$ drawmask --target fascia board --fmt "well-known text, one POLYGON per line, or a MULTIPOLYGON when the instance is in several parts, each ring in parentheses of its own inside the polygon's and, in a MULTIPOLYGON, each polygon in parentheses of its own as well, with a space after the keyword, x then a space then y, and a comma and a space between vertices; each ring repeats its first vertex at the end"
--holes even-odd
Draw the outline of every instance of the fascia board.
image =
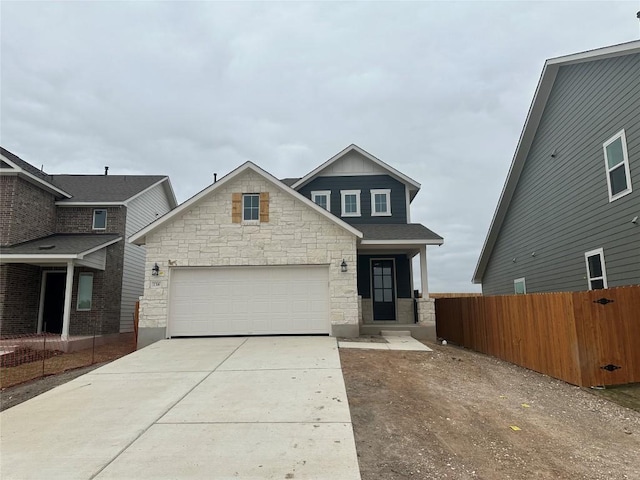
POLYGON ((290 188, 297 189, 308 183, 320 173, 345 155, 351 151, 356 151, 374 163, 388 171, 393 176, 407 185, 412 186, 414 190, 418 190, 421 188, 421 184, 410 178, 371 154, 362 149, 353 143, 341 151, 293 184, 290 188))

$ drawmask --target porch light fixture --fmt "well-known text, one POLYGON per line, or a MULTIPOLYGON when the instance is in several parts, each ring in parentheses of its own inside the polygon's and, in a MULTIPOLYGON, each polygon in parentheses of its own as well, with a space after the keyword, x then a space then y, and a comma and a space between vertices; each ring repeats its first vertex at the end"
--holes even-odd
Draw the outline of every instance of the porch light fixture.
POLYGON ((160 269, 157 263, 155 263, 152 269, 152 276, 157 276, 159 275, 159 271, 160 269))
POLYGON ((341 265, 340 264, 341 269, 342 270, 340 271, 344 273, 348 271, 348 267, 346 262, 343 258, 341 265))

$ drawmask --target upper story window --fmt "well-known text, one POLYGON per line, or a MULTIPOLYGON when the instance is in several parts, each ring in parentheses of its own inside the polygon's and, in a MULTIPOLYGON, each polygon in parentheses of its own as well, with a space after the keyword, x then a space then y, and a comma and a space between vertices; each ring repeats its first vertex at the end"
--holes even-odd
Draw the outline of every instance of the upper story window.
POLYGON ((328 190, 324 191, 311 191, 311 200, 318 205, 326 210, 330 210, 330 196, 331 192, 328 190))
POLYGON ((244 194, 243 197, 243 217, 242 217, 244 221, 259 221, 260 205, 260 194, 244 194))
POLYGON ((603 144, 609 196, 611 202, 631 192, 632 190, 628 156, 625 132, 623 130, 603 144))
POLYGON ((371 216, 391 216, 391 208, 390 197, 391 189, 371 189, 371 216))
POLYGON ((514 280, 514 293, 517 294, 526 294, 526 284, 524 276, 523 278, 519 278, 514 280))
POLYGON ((608 288, 607 281, 605 263, 603 249, 599 248, 585 253, 585 257, 587 272, 589 290, 602 289, 608 288))
POLYGON ((95 209, 93 212, 93 224, 92 228, 95 230, 105 230, 107 225, 107 209, 95 209))
POLYGON ((360 202, 360 198, 361 190, 341 190, 341 217, 357 217, 361 216, 360 202))

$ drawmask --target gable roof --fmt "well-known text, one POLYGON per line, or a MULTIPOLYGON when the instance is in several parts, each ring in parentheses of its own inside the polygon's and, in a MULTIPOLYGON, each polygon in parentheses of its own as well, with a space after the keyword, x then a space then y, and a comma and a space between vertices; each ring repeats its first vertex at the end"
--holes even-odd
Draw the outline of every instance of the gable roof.
POLYGON ((253 163, 248 161, 178 206, 141 230, 129 237, 129 242, 139 245, 144 245, 146 236, 174 218, 195 205, 224 185, 228 183, 245 171, 250 170, 261 176, 282 191, 308 206, 310 208, 359 238, 363 236, 361 232, 349 224, 340 219, 289 187, 270 174, 253 163))
POLYGON ((561 67, 569 65, 640 53, 640 40, 625 43, 569 55, 549 59, 545 62, 516 150, 504 185, 472 279, 473 283, 481 283, 489 260, 504 220, 511 200, 513 196, 544 111, 558 72, 561 67))
POLYGON ((125 204, 155 186, 164 182, 163 186, 171 207, 175 207, 177 203, 169 178, 161 175, 52 175, 40 170, 4 148, 0 146, 0 169, 5 173, 23 175, 30 181, 53 193, 60 199, 55 204, 62 205, 94 205, 125 204))
POLYGON ((0 159, 2 163, 0 167, 4 173, 16 174, 24 176, 29 181, 38 185, 48 191, 59 197, 71 198, 71 195, 59 187, 53 184, 51 176, 33 166, 16 155, 0 146, 0 159))
POLYGON ((62 200, 56 203, 60 205, 96 204, 104 205, 109 204, 123 204, 147 190, 166 181, 167 195, 174 208, 177 203, 167 176, 157 175, 52 175, 53 183, 71 194, 72 198, 62 200))
POLYGON ((378 166, 386 170, 388 174, 409 187, 410 195, 410 199, 414 198, 421 186, 419 183, 395 169, 381 160, 354 144, 351 144, 340 152, 303 177, 299 179, 289 186, 294 189, 298 189, 308 183, 333 164, 349 153, 355 151, 378 166))

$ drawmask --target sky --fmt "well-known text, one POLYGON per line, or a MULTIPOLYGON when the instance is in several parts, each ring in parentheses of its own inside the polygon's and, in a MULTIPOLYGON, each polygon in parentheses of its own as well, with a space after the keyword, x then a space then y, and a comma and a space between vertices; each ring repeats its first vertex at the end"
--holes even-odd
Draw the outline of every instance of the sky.
POLYGON ((277 177, 301 177, 353 142, 423 185, 412 204, 411 222, 422 223, 445 238, 444 245, 427 249, 430 292, 465 292, 481 290, 470 281, 495 210, 545 59, 640 39, 640 1, 606 2, 499 1, 347 2, 2 2, 0 8, 0 144, 47 173, 103 173, 106 164, 110 174, 168 174, 180 203, 218 179, 249 159, 277 177))

